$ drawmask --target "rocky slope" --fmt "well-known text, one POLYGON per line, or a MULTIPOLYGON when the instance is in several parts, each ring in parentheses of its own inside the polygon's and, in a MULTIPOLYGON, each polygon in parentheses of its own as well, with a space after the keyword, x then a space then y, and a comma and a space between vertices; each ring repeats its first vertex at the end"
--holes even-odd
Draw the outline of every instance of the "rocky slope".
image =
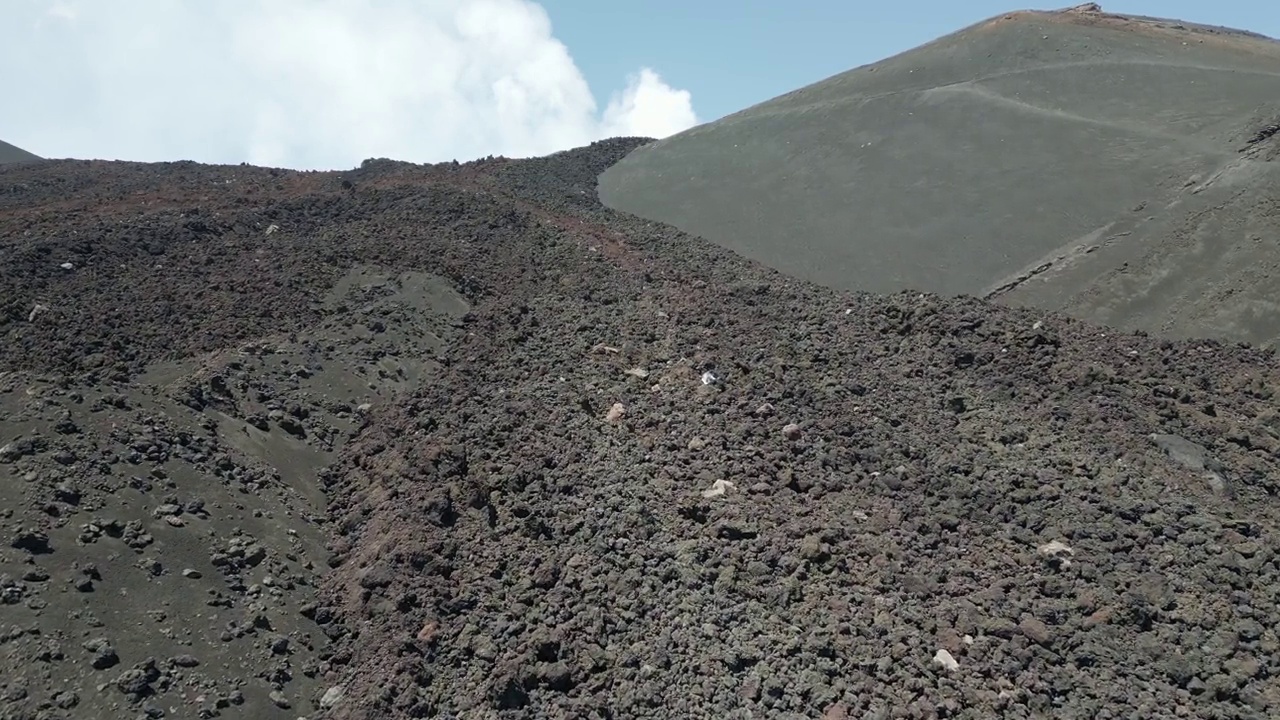
POLYGON ((594 178, 642 141, 622 138, 546 158, 423 167, 377 159, 347 173, 297 173, 246 167, 60 162, 0 169, 0 239, 4 252, 0 482, 8 536, 0 554, 0 717, 599 717, 833 718, 1130 717, 1265 718, 1280 712, 1276 479, 1280 433, 1273 352, 1118 332, 1058 315, 926 294, 845 294, 787 277, 671 228, 603 208, 594 178))

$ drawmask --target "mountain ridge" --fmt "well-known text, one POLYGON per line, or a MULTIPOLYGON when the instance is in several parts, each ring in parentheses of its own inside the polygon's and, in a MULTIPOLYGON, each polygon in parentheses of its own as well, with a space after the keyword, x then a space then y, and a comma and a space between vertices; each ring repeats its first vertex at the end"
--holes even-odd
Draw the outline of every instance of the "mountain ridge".
POLYGON ((0 164, 38 161, 42 159, 38 156, 4 141, 0 139, 0 164))
POLYGON ((1263 319, 1279 309, 1271 300, 1280 289, 1271 251, 1253 240, 1278 230, 1270 218, 1277 184, 1274 136, 1261 137, 1280 117, 1280 67, 1280 42, 1240 31, 1084 10, 1010 13, 992 18, 890 58, 856 68, 634 151, 600 177, 600 195, 609 207, 675 225, 786 272, 836 288, 891 292, 906 289, 997 298, 1002 302, 1067 312, 1093 322, 1180 337, 1203 336, 1268 344, 1280 340, 1280 325, 1263 319), (1204 261, 1181 236, 1223 236, 1206 273, 1196 274, 1204 261))

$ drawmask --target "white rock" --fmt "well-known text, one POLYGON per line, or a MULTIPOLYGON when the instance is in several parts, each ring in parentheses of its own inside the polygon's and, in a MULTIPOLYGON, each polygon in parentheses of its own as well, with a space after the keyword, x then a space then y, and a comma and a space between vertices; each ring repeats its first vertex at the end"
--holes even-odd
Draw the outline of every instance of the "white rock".
POLYGON ((736 486, 730 481, 722 479, 718 479, 709 487, 702 491, 702 497, 707 498, 711 498, 725 495, 728 490, 736 486))
POLYGON ((1040 546, 1038 549, 1039 554, 1050 561, 1056 561, 1060 563, 1062 567, 1070 567, 1071 562, 1068 556, 1074 555, 1074 550, 1064 543, 1058 540, 1054 540, 1040 546))
POLYGON ((328 689, 321 698, 319 702, 320 706, 326 709, 331 708, 337 704, 342 698, 345 692, 344 686, 333 686, 328 689))
POLYGON ((718 378, 710 371, 705 371, 701 376, 701 381, 703 385, 711 385, 718 382, 718 378))
POLYGON ((955 671, 959 669, 959 664, 949 651, 945 649, 939 649, 936 653, 933 659, 933 663, 950 672, 955 671))
POLYGON ((74 269, 74 264, 69 262, 61 263, 59 267, 65 270, 69 271, 74 269))
POLYGON ((1058 540, 1054 540, 1042 545, 1038 549, 1039 553, 1046 556, 1053 557, 1064 554, 1074 555, 1074 550, 1064 543, 1058 540))
POLYGON ((626 415, 626 407, 621 403, 614 403, 606 415, 605 420, 611 423, 616 422, 626 415))

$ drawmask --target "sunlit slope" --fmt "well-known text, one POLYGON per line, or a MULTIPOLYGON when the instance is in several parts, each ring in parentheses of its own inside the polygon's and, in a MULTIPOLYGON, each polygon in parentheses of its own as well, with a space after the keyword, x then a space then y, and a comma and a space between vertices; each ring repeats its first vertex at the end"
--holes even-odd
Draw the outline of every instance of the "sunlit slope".
POLYGON ((839 288, 891 292, 906 288, 951 294, 971 294, 1072 312, 1087 319, 1174 335, 1206 335, 1269 342, 1280 334, 1280 267, 1280 164, 1270 162, 1277 137, 1258 139, 1280 115, 1280 44, 1260 36, 1163 20, 1115 16, 1089 10, 1048 13, 1016 13, 989 20, 898 56, 839 75, 633 152, 599 178, 601 197, 614 208, 676 225, 785 272, 839 288))

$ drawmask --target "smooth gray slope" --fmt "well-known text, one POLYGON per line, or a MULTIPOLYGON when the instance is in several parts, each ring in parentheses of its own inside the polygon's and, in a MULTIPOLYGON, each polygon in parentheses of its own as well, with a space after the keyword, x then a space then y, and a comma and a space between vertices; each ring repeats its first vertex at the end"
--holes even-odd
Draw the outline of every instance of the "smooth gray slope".
POLYGON ((41 160, 40 157, 6 142, 0 140, 0 164, 35 161, 41 160))
POLYGON ((600 176, 600 195, 608 206, 685 229, 785 272, 838 288, 890 292, 907 289, 998 298, 1003 302, 1062 310, 1096 322, 1176 336, 1208 336, 1273 345, 1280 337, 1280 169, 1272 126, 1280 117, 1280 43, 1254 34, 1164 20, 1112 15, 1084 6, 1065 11, 1012 13, 989 20, 892 58, 842 74, 637 150, 600 176))

